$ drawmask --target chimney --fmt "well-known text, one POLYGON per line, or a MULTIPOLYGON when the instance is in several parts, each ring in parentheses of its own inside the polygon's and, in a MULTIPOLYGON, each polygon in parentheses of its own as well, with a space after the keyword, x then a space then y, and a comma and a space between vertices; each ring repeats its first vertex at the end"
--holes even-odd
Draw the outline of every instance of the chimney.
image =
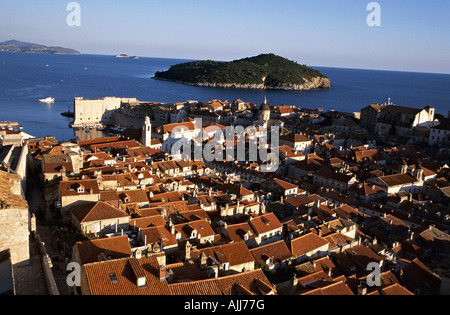
POLYGON ((160 265, 158 269, 159 273, 159 280, 162 281, 166 280, 166 267, 164 265, 160 265))
POLYGON ((362 285, 359 285, 358 288, 358 295, 363 296, 367 295, 367 288, 362 285))
POLYGON ((187 241, 185 247, 185 261, 189 261, 191 258, 191 245, 189 241, 187 241))
POLYGON ((320 199, 316 199, 314 203, 314 208, 319 208, 320 206, 320 199))
POLYGON ((297 287, 298 283, 298 279, 294 273, 294 275, 292 281, 292 285, 295 287, 297 287))
POLYGON ((146 277, 144 269, 136 258, 130 258, 129 261, 136 283, 137 288, 142 288, 147 286, 146 281, 146 277))
POLYGON ((327 273, 329 277, 332 277, 333 274, 332 269, 333 268, 329 267, 327 269, 327 273))

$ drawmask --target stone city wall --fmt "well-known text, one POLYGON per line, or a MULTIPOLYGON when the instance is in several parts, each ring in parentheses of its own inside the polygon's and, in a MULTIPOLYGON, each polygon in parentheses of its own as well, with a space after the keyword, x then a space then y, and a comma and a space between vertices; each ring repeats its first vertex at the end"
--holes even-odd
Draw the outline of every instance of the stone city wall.
POLYGON ((0 209, 0 252, 7 249, 10 249, 12 264, 28 263, 29 257, 29 213, 28 209, 19 210, 15 209, 0 209))
POLYGON ((122 103, 138 102, 136 98, 132 98, 105 97, 107 98, 93 100, 80 98, 75 98, 74 102, 75 116, 72 126, 75 127, 91 126, 112 124, 113 122, 112 118, 114 113, 119 110, 122 103))

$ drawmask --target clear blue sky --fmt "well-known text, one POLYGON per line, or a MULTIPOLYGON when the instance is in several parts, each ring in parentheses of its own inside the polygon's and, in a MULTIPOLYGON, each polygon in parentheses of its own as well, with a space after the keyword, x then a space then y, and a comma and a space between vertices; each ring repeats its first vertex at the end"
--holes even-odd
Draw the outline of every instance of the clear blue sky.
POLYGON ((281 0, 277 1, 257 0, 135 0, 131 1, 101 0, 77 0, 81 7, 81 27, 70 27, 66 24, 68 0, 0 0, 0 41, 14 39, 50 45, 58 45, 79 50, 83 53, 100 54, 114 54, 123 53, 140 56, 197 59, 231 60, 266 52, 271 52, 313 66, 322 66, 450 73, 450 0, 421 1, 415 0, 380 0, 382 26, 370 28, 366 22, 368 0, 281 0))

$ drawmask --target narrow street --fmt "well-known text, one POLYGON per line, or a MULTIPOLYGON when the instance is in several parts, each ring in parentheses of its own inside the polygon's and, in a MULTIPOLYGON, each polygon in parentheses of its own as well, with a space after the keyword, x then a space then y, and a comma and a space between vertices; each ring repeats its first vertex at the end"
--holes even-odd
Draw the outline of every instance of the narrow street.
MULTIPOLYGON (((61 254, 56 251, 52 245, 52 232, 50 228, 46 223, 51 217, 50 211, 47 207, 44 197, 44 188, 38 176, 30 176, 28 179, 28 188, 27 199, 29 206, 30 212, 34 214, 37 218, 36 223, 37 234, 40 235, 42 242, 44 242, 47 253, 51 257, 53 266, 52 271, 60 294, 65 295, 69 294, 69 289, 66 284, 65 261, 61 254)), ((28 265, 18 266, 14 266, 14 275, 17 295, 49 295, 42 265, 42 257, 35 239, 30 236, 30 261, 28 265)))

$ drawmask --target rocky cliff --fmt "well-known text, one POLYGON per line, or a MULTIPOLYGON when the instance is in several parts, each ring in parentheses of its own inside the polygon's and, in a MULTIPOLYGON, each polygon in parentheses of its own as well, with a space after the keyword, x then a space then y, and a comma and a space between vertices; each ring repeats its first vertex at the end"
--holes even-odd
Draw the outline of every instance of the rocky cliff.
POLYGON ((305 79, 305 84, 285 84, 282 86, 275 87, 273 86, 268 86, 264 84, 250 84, 228 83, 208 83, 210 82, 197 83, 185 82, 177 80, 164 79, 158 78, 154 78, 159 80, 172 81, 178 83, 194 86, 217 88, 242 89, 272 90, 283 90, 302 91, 322 89, 326 89, 331 88, 331 83, 329 78, 315 77, 310 80, 305 79))

